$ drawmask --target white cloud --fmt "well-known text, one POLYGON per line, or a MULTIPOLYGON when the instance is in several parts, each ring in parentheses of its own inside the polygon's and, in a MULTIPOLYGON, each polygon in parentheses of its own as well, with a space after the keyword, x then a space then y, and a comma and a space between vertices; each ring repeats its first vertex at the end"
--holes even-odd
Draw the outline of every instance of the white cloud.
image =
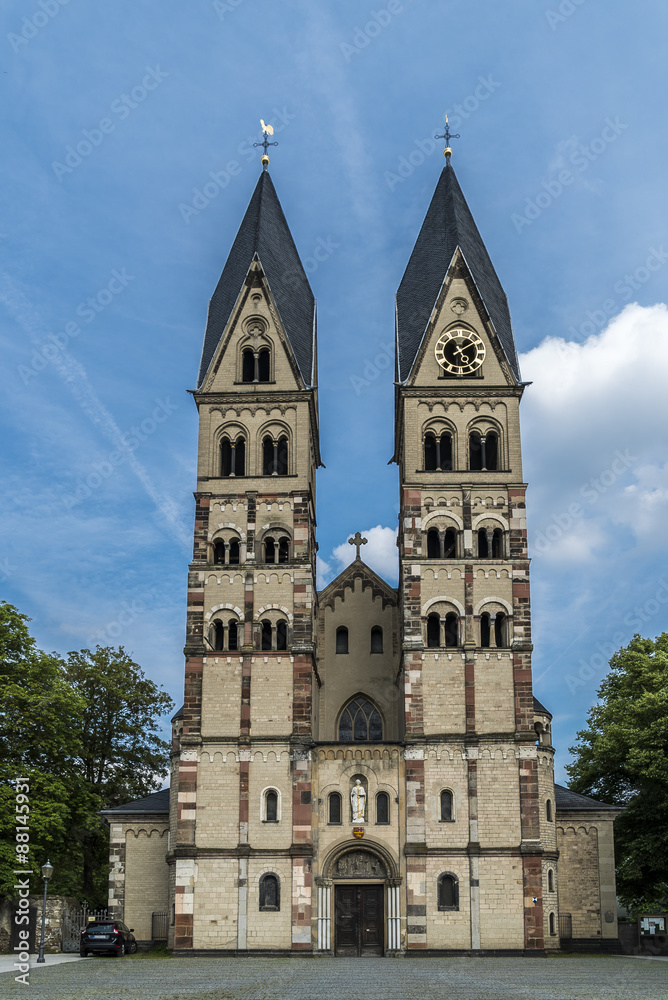
POLYGON ((546 556, 558 562, 573 559, 584 562, 626 544, 658 543, 668 506, 668 467, 665 460, 665 428, 668 422, 668 309, 662 304, 646 308, 632 303, 613 319, 605 330, 580 343, 550 337, 521 358, 523 376, 534 384, 528 389, 521 409, 527 480, 531 483, 530 544, 534 556, 546 556))
MULTIPOLYGON (((397 533, 395 529, 378 525, 360 532, 367 539, 367 543, 361 547, 360 554, 361 559, 378 574, 389 581, 396 581, 398 574, 398 551, 396 543, 397 533)), ((335 547, 332 553, 333 560, 338 564, 336 572, 340 572, 355 559, 356 548, 347 541, 335 547)))

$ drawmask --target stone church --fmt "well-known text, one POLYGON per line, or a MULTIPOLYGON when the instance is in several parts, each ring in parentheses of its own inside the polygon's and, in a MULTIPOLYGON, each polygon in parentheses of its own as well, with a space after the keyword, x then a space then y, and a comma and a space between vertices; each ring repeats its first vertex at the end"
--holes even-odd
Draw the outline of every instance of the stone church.
POLYGON ((315 487, 320 458, 315 300, 267 167, 266 146, 263 169, 210 301, 196 391, 199 431, 193 560, 189 567, 184 704, 173 720, 171 787, 147 798, 110 809, 110 911, 134 927, 138 940, 155 939, 155 915, 162 915, 175 953, 331 953, 344 956, 425 953, 540 953, 566 945, 614 949, 617 939, 613 822, 619 810, 554 785, 550 714, 532 694, 529 565, 518 412, 523 390, 507 299, 455 175, 450 149, 396 295, 395 453, 399 474, 399 587, 392 587, 364 563, 364 538, 354 535, 355 560, 321 592, 316 587, 315 487))

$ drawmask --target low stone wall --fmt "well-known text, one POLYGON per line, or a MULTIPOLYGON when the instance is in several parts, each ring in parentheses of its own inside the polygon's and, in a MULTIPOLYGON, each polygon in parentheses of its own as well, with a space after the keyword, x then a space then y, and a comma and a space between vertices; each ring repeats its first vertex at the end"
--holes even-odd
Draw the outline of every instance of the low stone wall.
MULTIPOLYGON (((81 906, 77 898, 56 895, 47 897, 47 901, 45 925, 45 952, 60 952, 62 948, 62 927, 63 911, 67 909, 76 909, 81 906)), ((6 953, 10 951, 12 936, 15 932, 14 921, 16 910, 15 900, 3 900, 0 904, 0 952, 6 953)), ((31 940, 31 949, 36 952, 39 947, 41 927, 43 895, 32 894, 29 898, 30 909, 36 913, 34 947, 31 940)))

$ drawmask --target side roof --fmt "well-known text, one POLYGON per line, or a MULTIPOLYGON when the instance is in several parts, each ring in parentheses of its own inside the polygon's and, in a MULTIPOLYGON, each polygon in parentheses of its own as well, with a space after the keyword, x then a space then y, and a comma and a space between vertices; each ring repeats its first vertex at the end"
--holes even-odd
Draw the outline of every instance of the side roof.
POLYGON ((557 810, 592 811, 608 811, 618 813, 623 811, 622 807, 609 804, 598 801, 588 796, 583 795, 568 788, 555 783, 555 805, 557 810))
POLYGON ((127 803, 104 810, 99 811, 101 815, 105 815, 143 813, 169 813, 169 788, 165 788, 146 797, 131 801, 127 803))
POLYGON ((307 387, 313 386, 314 377, 315 300, 268 170, 263 170, 260 176, 210 302, 197 386, 201 386, 241 291, 252 263, 255 259, 259 260, 273 296, 287 337, 294 353, 300 373, 307 387))
POLYGON ((432 312, 456 250, 460 248, 514 376, 520 381, 519 366, 507 299, 459 184, 449 158, 440 177, 396 296, 397 376, 399 382, 403 382, 409 377, 432 312))

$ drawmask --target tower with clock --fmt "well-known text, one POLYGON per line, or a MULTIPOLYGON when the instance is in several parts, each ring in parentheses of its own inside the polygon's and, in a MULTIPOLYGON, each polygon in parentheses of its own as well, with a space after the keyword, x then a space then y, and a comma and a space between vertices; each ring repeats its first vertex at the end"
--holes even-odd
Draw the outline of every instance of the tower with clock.
POLYGON ((456 178, 448 145, 446 161, 396 295, 395 451, 400 493, 398 589, 381 579, 364 561, 365 538, 357 531, 349 540, 356 553, 349 567, 319 590, 316 586, 315 479, 320 462, 315 300, 268 171, 269 126, 264 126, 263 170, 210 303, 195 399, 200 421, 193 562, 189 566, 184 706, 174 717, 171 789, 106 811, 111 831, 109 912, 132 925, 139 940, 150 940, 156 912, 168 918, 168 945, 179 955, 317 952, 344 956, 462 953, 534 954, 557 949, 570 935, 590 947, 613 946, 617 936, 612 825, 617 810, 554 785, 550 714, 532 694, 529 565, 519 420, 522 383, 506 296, 456 178))

